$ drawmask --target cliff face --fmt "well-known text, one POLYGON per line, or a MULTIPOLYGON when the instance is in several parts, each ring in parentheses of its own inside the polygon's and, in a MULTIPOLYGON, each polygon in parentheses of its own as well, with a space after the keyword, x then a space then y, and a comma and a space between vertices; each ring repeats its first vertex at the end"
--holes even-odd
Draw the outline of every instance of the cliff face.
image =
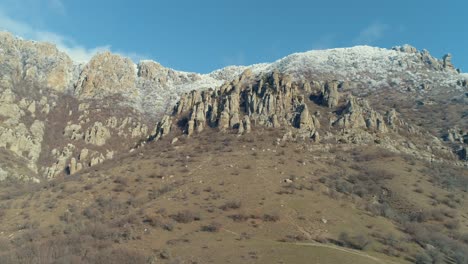
POLYGON ((144 61, 137 64, 126 58, 106 52, 97 55, 84 65, 73 62, 66 53, 60 52, 53 44, 22 40, 8 33, 0 32, 0 147, 19 160, 15 160, 15 165, 0 159, 3 180, 9 176, 16 178, 41 180, 66 173, 74 173, 112 158, 115 154, 129 151, 140 141, 150 136, 151 126, 177 100, 180 93, 195 89, 218 86, 223 81, 204 75, 174 71, 151 61, 144 61), (16 170, 18 166, 26 167, 26 170, 16 170))
POLYGON ((335 144, 366 145, 378 145, 391 151, 411 155, 429 161, 450 162, 462 165, 451 148, 444 144, 442 140, 425 130, 410 124, 394 109, 383 112, 376 110, 368 100, 354 96, 350 93, 337 91, 337 82, 321 81, 311 83, 306 80, 295 82, 289 74, 282 74, 276 71, 266 74, 256 75, 247 70, 233 81, 218 88, 204 91, 193 91, 182 96, 174 108, 172 115, 165 116, 158 126, 151 140, 160 140, 168 136, 176 143, 178 137, 189 137, 202 133, 207 129, 214 129, 224 133, 236 133, 241 136, 255 130, 261 130, 270 128, 282 131, 283 135, 278 141, 295 141, 300 140, 310 142, 310 144, 327 148, 335 144))
MULTIPOLYGON (((431 136, 418 136, 427 139, 435 136, 446 140, 445 147, 466 160, 467 141, 463 139, 468 127, 463 116, 466 112, 468 84, 466 75, 458 73, 451 63, 451 56, 446 56, 441 60, 435 59, 426 51, 418 51, 409 45, 391 50, 368 47, 314 51, 292 55, 272 63, 249 66, 231 66, 206 75, 172 70, 152 61, 142 61, 137 64, 126 58, 106 52, 97 55, 86 64, 77 64, 51 44, 23 40, 3 32, 0 36, 0 150, 13 158, 9 161, 0 158, 1 180, 9 177, 40 180, 55 177, 60 174, 75 173, 129 151, 143 141, 167 135, 173 126, 172 122, 184 116, 186 124, 183 132, 190 136, 212 126, 224 131, 236 130, 240 134, 247 133, 252 129, 260 126, 285 129, 285 138, 311 138, 316 142, 340 141, 351 142, 370 142, 401 128, 414 134, 421 130, 431 136), (428 114, 433 115, 437 123, 423 122, 428 114), (175 114, 161 119, 164 114, 170 113, 176 104, 175 114)), ((385 141, 391 147, 392 141, 385 141)), ((444 149, 437 143, 437 149, 444 149)))

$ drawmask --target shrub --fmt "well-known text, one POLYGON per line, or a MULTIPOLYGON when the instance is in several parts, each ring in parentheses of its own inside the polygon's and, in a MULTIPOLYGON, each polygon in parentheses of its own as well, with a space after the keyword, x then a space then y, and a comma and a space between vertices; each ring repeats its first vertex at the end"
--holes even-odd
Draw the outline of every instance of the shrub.
POLYGON ((235 222, 244 222, 248 220, 249 218, 249 216, 244 214, 235 214, 227 216, 232 219, 235 222))
POLYGON ((216 222, 213 222, 208 225, 204 226, 202 226, 201 230, 205 232, 219 232, 221 229, 222 225, 220 223, 216 222))
POLYGON ((179 223, 189 223, 194 221, 198 221, 201 219, 199 214, 198 213, 194 213, 188 210, 183 210, 185 211, 181 211, 174 215, 169 216, 175 221, 179 223))
POLYGON ((114 181, 114 183, 123 185, 127 186, 128 184, 128 179, 121 176, 118 176, 114 181))
POLYGON ((265 214, 262 216, 262 220, 266 222, 276 222, 280 220, 280 216, 276 213, 272 213, 274 214, 265 214))
POLYGON ((445 221, 444 226, 448 229, 454 230, 459 228, 460 226, 460 222, 457 220, 450 220, 446 222, 445 221))
POLYGON ((355 249, 362 250, 366 248, 370 243, 370 240, 366 237, 364 235, 350 236, 345 232, 342 232, 339 236, 339 241, 343 246, 355 249))
POLYGON ((229 201, 224 204, 225 205, 220 206, 220 210, 221 209, 225 211, 227 211, 233 209, 239 209, 241 206, 241 202, 239 201, 229 201))

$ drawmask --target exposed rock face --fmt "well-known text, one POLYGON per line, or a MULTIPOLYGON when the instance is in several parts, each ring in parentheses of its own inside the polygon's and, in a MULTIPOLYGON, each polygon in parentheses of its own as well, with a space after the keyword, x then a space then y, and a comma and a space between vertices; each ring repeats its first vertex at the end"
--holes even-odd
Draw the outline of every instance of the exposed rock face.
POLYGON ((323 88, 322 95, 322 103, 330 108, 333 108, 337 106, 339 101, 338 83, 337 81, 333 81, 331 82, 326 82, 323 88))
POLYGON ((349 129, 348 128, 354 129, 359 128, 363 128, 376 131, 376 132, 385 133, 387 132, 387 124, 392 124, 390 125, 395 126, 396 120, 396 116, 393 116, 392 118, 385 120, 383 116, 377 112, 372 109, 367 101, 363 100, 359 100, 351 95, 341 117, 333 124, 343 128, 349 129))
POLYGON ((99 146, 103 146, 106 142, 111 136, 110 132, 102 123, 98 122, 96 122, 92 127, 87 130, 84 136, 85 143, 92 144, 99 146))
POLYGON ((445 137, 446 140, 453 143, 457 142, 458 143, 468 143, 468 131, 464 131, 461 129, 457 127, 451 129, 449 129, 445 137))
POLYGON ((156 127, 154 133, 153 131, 153 136, 150 137, 150 140, 158 140, 163 137, 169 134, 172 128, 172 119, 171 117, 166 115, 166 116, 163 117, 162 121, 159 122, 156 127))
POLYGON ((451 61, 452 57, 451 54, 446 54, 445 56, 444 54, 443 61, 443 68, 446 69, 453 70, 455 69, 451 61))
POLYGON ((23 89, 28 89, 35 84, 50 88, 51 89, 62 92, 72 87, 78 68, 74 66, 73 62, 65 53, 59 52, 54 45, 47 43, 40 43, 32 41, 26 41, 19 39, 8 33, 4 32, 0 32, 0 86, 6 88, 12 88, 16 86, 21 85, 23 89))
POLYGON ((7 179, 8 175, 8 172, 4 171, 1 167, 0 170, 0 181, 5 181, 3 180, 7 179))
POLYGON ((92 59, 85 67, 80 75, 75 88, 75 94, 81 98, 98 98, 107 95, 123 93, 131 95, 137 92, 135 84, 136 80, 135 68, 133 63, 130 59, 126 58, 106 52, 93 57, 92 59))
POLYGON ((461 160, 464 161, 468 161, 468 147, 462 147, 458 152, 458 154, 461 160))
POLYGON ((276 127, 291 126, 309 137, 313 136, 319 126, 319 121, 309 113, 307 105, 303 96, 299 94, 299 88, 304 86, 293 84, 290 77, 286 75, 281 75, 277 72, 257 78, 247 71, 231 83, 222 86, 218 89, 200 92, 194 91, 182 97, 174 111, 174 115, 182 115, 188 112, 188 119, 186 133, 190 135, 196 132, 201 132, 206 127, 216 127, 223 132, 233 129, 238 130, 238 133, 250 133, 252 124, 256 126, 276 127))
POLYGON ((36 163, 39 159, 44 133, 44 122, 39 120, 33 120, 27 123, 20 121, 27 114, 34 114, 30 111, 36 111, 35 102, 23 100, 19 103, 15 94, 9 89, 5 89, 0 96, 0 117, 4 120, 0 125, 0 147, 7 149, 17 155, 17 156, 25 158, 28 162, 28 168, 37 173, 37 167, 36 163), (30 106, 34 104, 34 108, 30 106))

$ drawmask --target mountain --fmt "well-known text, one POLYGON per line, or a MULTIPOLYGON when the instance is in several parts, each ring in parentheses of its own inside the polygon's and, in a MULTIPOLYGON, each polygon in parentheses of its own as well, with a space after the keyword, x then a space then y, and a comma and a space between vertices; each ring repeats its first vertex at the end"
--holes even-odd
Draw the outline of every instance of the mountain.
MULTIPOLYGON (((316 90, 324 86, 325 81, 336 81, 340 92, 364 97, 382 113, 395 108, 394 104, 398 101, 397 111, 410 121, 439 138, 448 137, 454 142, 463 143, 467 131, 466 112, 466 76, 455 70, 449 54, 442 60, 435 59, 426 51, 420 52, 410 46, 397 47, 390 50, 365 46, 300 53, 294 54, 273 63, 248 66, 232 66, 207 74, 185 73, 166 68, 153 61, 142 61, 137 64, 126 58, 106 52, 95 56, 86 64, 77 64, 51 44, 23 40, 4 32, 0 36, 1 107, 2 117, 0 129, 2 153, 6 158, 1 162, 2 178, 8 175, 22 179, 49 179, 64 173, 72 173, 112 158, 119 153, 127 152, 153 134, 156 122, 175 105, 181 94, 194 90, 213 89, 235 79, 247 70, 256 76, 276 71, 289 76, 294 82, 308 83, 316 90), (424 118, 429 114, 433 114, 440 124, 435 125, 424 118), (441 111, 448 107, 451 111, 441 111)), ((466 153, 466 144, 451 144, 455 151, 466 153)))
POLYGON ((188 73, 167 68, 153 61, 142 61, 137 64, 126 58, 106 52, 98 54, 85 64, 76 63, 52 44, 23 40, 3 31, 0 36, 0 262, 5 263, 224 263, 468 263, 468 212, 466 202, 468 186, 468 76, 452 66, 450 54, 439 59, 408 45, 387 49, 365 46, 304 52, 290 55, 275 62, 244 66, 231 66, 206 74, 188 73))

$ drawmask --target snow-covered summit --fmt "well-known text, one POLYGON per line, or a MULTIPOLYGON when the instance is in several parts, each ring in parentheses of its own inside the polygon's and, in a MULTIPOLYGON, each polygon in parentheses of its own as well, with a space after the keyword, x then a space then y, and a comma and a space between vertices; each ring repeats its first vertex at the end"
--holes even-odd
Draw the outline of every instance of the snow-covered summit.
POLYGON ((232 66, 213 72, 211 76, 229 76, 233 73, 238 74, 249 68, 256 74, 270 72, 276 70, 280 72, 287 73, 298 79, 335 80, 353 82, 359 87, 364 87, 368 89, 375 89, 381 87, 395 86, 400 89, 407 89, 422 86, 448 86, 457 88, 457 82, 461 79, 466 79, 467 75, 458 73, 450 62, 451 56, 447 55, 441 59, 437 59, 430 55, 427 50, 420 51, 409 45, 405 45, 389 49, 367 46, 358 46, 347 48, 339 48, 323 50, 315 50, 299 53, 295 53, 271 63, 266 63, 249 66, 232 66))
POLYGON ((7 88, 12 88, 19 80, 13 80, 12 76, 21 76, 28 82, 32 81, 57 92, 70 94, 80 99, 99 99, 117 94, 123 95, 123 103, 146 113, 157 114, 168 109, 178 98, 180 94, 196 89, 215 88, 238 77, 248 68, 255 74, 267 73, 275 70, 289 74, 297 79, 318 80, 331 80, 348 81, 354 83, 354 87, 370 90, 389 86, 404 89, 422 86, 426 87, 457 87, 461 79, 467 79, 467 75, 461 75, 452 67, 449 54, 442 59, 433 58, 426 50, 420 51, 408 45, 388 49, 365 46, 310 51, 301 53, 295 53, 271 63, 266 63, 244 66, 230 66, 205 74, 194 73, 179 71, 165 67, 155 61, 145 60, 136 64, 129 59, 107 52, 98 54, 85 64, 75 62, 66 54, 60 51, 53 45, 19 39, 8 33, 0 33, 0 72, 3 76, 1 84, 7 88))

